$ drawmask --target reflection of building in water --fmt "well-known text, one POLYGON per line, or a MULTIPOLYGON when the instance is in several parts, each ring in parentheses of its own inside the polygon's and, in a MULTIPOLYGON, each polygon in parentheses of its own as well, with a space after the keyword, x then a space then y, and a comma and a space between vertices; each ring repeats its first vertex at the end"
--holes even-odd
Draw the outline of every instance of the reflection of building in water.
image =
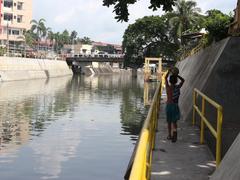
POLYGON ((149 99, 149 83, 145 82, 144 83, 144 106, 150 105, 151 103, 151 101, 149 99))
POLYGON ((58 99, 63 96, 57 94, 57 90, 61 89, 65 89, 67 83, 70 79, 65 77, 66 78, 57 78, 52 81, 46 82, 46 80, 19 81, 13 82, 5 82, 0 84, 0 158, 5 154, 13 152, 17 150, 20 146, 28 141, 30 137, 30 131, 44 128, 44 121, 48 120, 51 115, 55 112, 64 107, 61 103, 64 102, 66 103, 66 99, 63 99, 62 102, 58 99))
POLYGON ((152 100, 154 96, 155 91, 157 87, 156 88, 157 84, 158 83, 154 83, 144 82, 144 95, 143 93, 144 99, 144 106, 148 106, 151 105, 152 100))
POLYGON ((4 155, 15 151, 21 144, 25 144, 29 139, 29 118, 21 113, 24 109, 24 105, 25 104, 12 102, 11 101, 6 104, 1 103, 0 110, 0 157, 4 155))

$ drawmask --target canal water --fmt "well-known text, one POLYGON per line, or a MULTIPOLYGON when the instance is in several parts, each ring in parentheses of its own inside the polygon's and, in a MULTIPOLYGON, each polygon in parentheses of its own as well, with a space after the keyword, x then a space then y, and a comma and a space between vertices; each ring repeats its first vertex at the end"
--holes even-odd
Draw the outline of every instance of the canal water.
POLYGON ((144 86, 142 77, 132 79, 131 75, 106 75, 94 77, 85 77, 81 76, 71 77, 55 78, 47 80, 34 80, 28 81, 6 82, 0 84, 0 180, 27 180, 50 179, 73 180, 122 180, 143 122, 146 116, 148 108, 144 106, 143 98, 144 86))

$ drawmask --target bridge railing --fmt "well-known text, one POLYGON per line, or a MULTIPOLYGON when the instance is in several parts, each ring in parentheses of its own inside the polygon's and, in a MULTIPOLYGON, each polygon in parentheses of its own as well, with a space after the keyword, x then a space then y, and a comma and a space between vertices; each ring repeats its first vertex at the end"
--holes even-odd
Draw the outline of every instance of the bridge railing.
POLYGON ((159 112, 161 96, 162 92, 162 83, 159 83, 159 84, 156 91, 155 92, 152 103, 149 110, 147 117, 145 121, 140 135, 139 138, 138 147, 137 145, 136 153, 134 158, 129 180, 143 180, 150 179, 151 168, 152 156, 152 151, 154 147, 155 143, 155 134, 157 126, 158 112, 159 112))
POLYGON ((216 166, 218 167, 221 161, 221 155, 222 135, 222 124, 223 114, 223 110, 222 106, 217 103, 195 88, 193 92, 193 125, 197 124, 196 123, 195 115, 196 111, 201 118, 200 133, 200 143, 203 144, 204 142, 204 131, 206 125, 212 134, 216 139, 216 166), (206 105, 206 101, 210 104, 217 109, 217 128, 216 131, 212 125, 211 125, 209 121, 206 117, 205 115, 206 105), (201 105, 201 111, 198 106, 197 107, 196 98, 198 96, 200 96, 202 100, 201 105))

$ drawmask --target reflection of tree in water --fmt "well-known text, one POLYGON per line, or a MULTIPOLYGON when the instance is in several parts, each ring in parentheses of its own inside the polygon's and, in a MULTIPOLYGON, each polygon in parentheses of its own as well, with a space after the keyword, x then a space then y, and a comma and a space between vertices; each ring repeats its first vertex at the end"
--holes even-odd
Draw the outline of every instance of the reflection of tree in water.
MULTIPOLYGON (((138 81, 139 79, 132 78, 130 75, 118 75, 114 76, 110 75, 101 75, 103 76, 92 77, 92 79, 85 77, 75 77, 74 81, 78 83, 76 84, 82 83, 82 86, 76 86, 82 89, 88 90, 87 93, 90 93, 92 98, 97 94, 98 98, 103 100, 107 103, 112 104, 112 100, 116 98, 122 98, 122 103, 120 106, 120 112, 122 127, 122 133, 120 134, 127 135, 132 135, 131 138, 135 141, 141 129, 143 121, 145 120, 147 114, 148 108, 144 107, 143 102, 143 80, 138 81)), ((152 88, 150 86, 150 91, 152 88)), ((85 92, 80 92, 83 93, 85 92)))
POLYGON ((149 108, 144 107, 143 102, 143 88, 133 79, 132 83, 127 86, 127 87, 123 89, 122 103, 121 108, 121 115, 122 129, 124 133, 121 134, 134 135, 130 138, 135 141, 141 130, 142 125, 147 115, 148 109, 149 108))
MULTIPOLYGON (((129 134, 134 136, 139 134, 142 123, 146 116, 147 110, 143 105, 143 88, 141 83, 137 82, 137 79, 132 79, 130 75, 106 75, 104 76, 91 77, 75 76, 73 78, 66 80, 57 88, 55 85, 58 81, 53 79, 46 83, 42 88, 44 92, 39 93, 35 88, 31 92, 29 87, 28 96, 21 94, 15 99, 2 101, 0 107, 0 121, 3 131, 1 134, 1 138, 6 142, 10 141, 17 137, 22 136, 23 132, 29 135, 38 136, 50 125, 52 121, 56 121, 58 118, 67 114, 69 117, 74 116, 75 108, 79 107, 81 101, 85 100, 90 103, 97 99, 102 101, 106 104, 114 104, 116 99, 122 99, 122 103, 120 109, 122 128, 123 134, 129 134)), ((34 83, 28 85, 35 86, 35 84, 39 82, 32 82, 34 83)))

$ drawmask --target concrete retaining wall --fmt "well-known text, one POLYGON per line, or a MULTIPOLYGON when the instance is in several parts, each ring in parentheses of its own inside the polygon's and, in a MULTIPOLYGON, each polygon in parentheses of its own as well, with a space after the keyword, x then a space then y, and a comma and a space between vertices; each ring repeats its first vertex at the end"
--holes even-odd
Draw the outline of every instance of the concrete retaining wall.
POLYGON ((0 57, 0 80, 3 81, 28 80, 26 79, 37 79, 55 77, 70 75, 72 75, 72 70, 68 67, 66 62, 64 61, 51 60, 43 59, 18 58, 9 57, 0 57))
MULTIPOLYGON (((223 155, 224 155, 240 131, 240 110, 239 112, 240 103, 240 38, 236 37, 232 37, 223 40, 205 49, 177 64, 180 70, 180 74, 184 77, 186 81, 181 91, 181 95, 179 105, 181 109, 184 120, 191 122, 192 118, 192 97, 193 89, 197 88, 211 98, 223 106, 223 111, 224 115, 223 122, 223 155)), ((216 124, 216 110, 208 105, 207 106, 206 116, 210 119, 212 124, 216 124)), ((206 138, 212 152, 215 153, 215 139, 207 130, 206 134, 206 138)))
POLYGON ((220 165, 216 170, 210 180, 239 180, 240 178, 240 170, 239 172, 240 164, 240 157, 239 153, 240 149, 240 133, 230 148, 222 161, 220 165))

